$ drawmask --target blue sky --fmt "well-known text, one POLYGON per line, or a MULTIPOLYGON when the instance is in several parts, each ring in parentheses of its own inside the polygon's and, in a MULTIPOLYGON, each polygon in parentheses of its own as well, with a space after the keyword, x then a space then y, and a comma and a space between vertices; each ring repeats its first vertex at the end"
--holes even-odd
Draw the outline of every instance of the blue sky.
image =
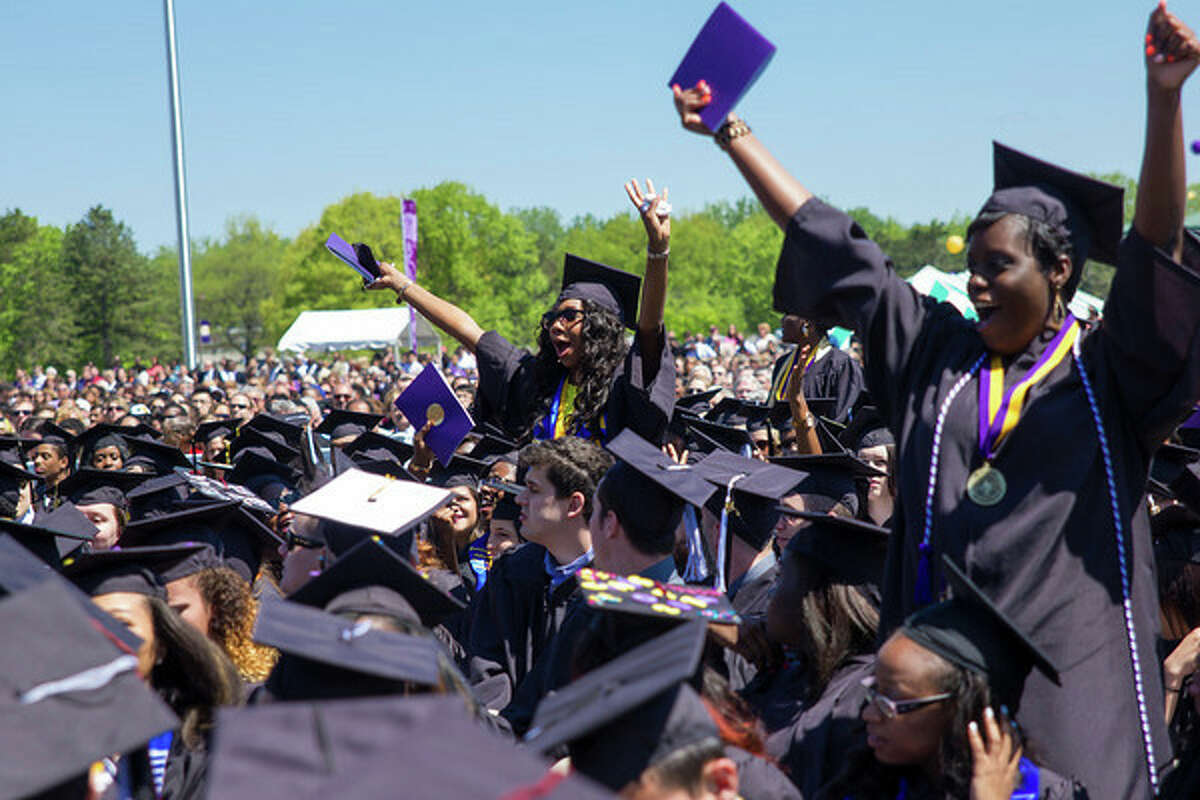
MULTIPOLYGON (((715 3, 681 0, 585 2, 448 2, 269 0, 182 2, 177 10, 192 237, 219 235, 228 216, 251 212, 288 237, 317 219, 323 207, 355 191, 397 194, 448 179, 465 181, 503 208, 549 204, 568 218, 585 212, 605 216, 627 207, 621 182, 646 175, 668 185, 680 210, 745 194, 744 183, 711 143, 678 128, 665 83, 715 3)), ((738 110, 788 167, 813 190, 843 206, 864 205, 907 222, 974 212, 989 189, 992 137, 1081 170, 1137 172, 1144 116, 1141 34, 1152 4, 1112 0, 1011 0, 1007 3, 857 0, 736 0, 734 7, 776 43, 779 52, 738 110)), ((143 251, 174 242, 174 215, 161 2, 37 1, 0 3, 0 62, 6 109, 0 132, 0 210, 15 207, 55 225, 77 220, 92 204, 103 203, 132 227, 143 251)), ((1184 19, 1200 25, 1200 2, 1172 5, 1184 19)), ((1200 136, 1200 115, 1188 132, 1200 136)))

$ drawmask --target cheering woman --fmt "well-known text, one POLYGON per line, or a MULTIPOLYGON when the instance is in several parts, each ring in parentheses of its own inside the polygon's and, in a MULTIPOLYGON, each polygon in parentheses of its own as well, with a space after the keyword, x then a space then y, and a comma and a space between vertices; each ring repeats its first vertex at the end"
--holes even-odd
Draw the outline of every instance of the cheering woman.
MULTIPOLYGON (((1084 781, 1095 798, 1149 797, 1171 755, 1161 713, 1163 689, 1155 656, 1157 606, 1149 528, 1141 497, 1152 452, 1200 396, 1200 275, 1200 243, 1182 229, 1186 187, 1180 89, 1200 60, 1200 41, 1160 2, 1139 45, 1146 54, 1148 124, 1133 227, 1123 240, 1121 191, 997 145, 995 190, 968 231, 969 292, 981 320, 969 322, 948 305, 917 294, 851 218, 816 198, 782 167, 743 121, 730 115, 714 136, 786 236, 776 273, 774 300, 779 311, 855 329, 867 348, 866 384, 898 442, 898 492, 884 592, 880 635, 889 635, 907 614, 935 600, 942 590, 935 559, 944 553, 965 566, 969 574, 1061 668, 1061 688, 1039 673, 1025 683, 1020 724, 1040 744, 1049 768, 1084 781), (1088 256, 1118 266, 1101 326, 1086 336, 1066 308, 1088 256)), ((684 128, 713 137, 697 115, 711 95, 703 82, 690 90, 673 89, 684 128)))
POLYGON ((674 405, 674 360, 665 340, 663 313, 666 294, 670 228, 666 191, 659 197, 648 180, 645 194, 634 180, 624 187, 640 214, 648 236, 645 279, 568 255, 562 290, 552 308, 543 315, 536 356, 513 345, 496 331, 484 331, 466 312, 408 279, 391 264, 380 264, 382 276, 371 285, 372 290, 388 288, 471 351, 478 359, 479 389, 476 405, 477 422, 491 422, 519 441, 574 435, 606 442, 627 426, 650 441, 661 441, 674 405), (637 321, 633 344, 625 344, 624 329, 637 321))

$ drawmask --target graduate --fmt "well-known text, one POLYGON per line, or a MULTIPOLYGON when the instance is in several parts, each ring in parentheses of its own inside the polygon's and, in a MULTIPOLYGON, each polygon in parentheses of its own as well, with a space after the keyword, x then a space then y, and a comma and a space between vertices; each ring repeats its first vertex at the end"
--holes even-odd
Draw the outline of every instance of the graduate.
MULTIPOLYGON (((773 295, 778 310, 859 331, 866 356, 866 383, 887 426, 897 434, 897 506, 884 592, 882 633, 889 633, 909 613, 934 601, 942 589, 934 567, 937 554, 950 553, 1062 669, 1061 689, 1036 675, 1025 685, 1023 728, 1038 741, 1049 767, 1082 779, 1096 798, 1151 795, 1171 754, 1161 713, 1162 681, 1153 647, 1158 625, 1148 525, 1141 499, 1151 454, 1200 397, 1193 343, 1200 325, 1200 242, 1181 228, 1186 186, 1179 90, 1200 59, 1200 43, 1161 3, 1136 41, 1146 49, 1148 115, 1145 152, 1132 231, 1121 241, 1123 203, 1121 191, 996 144, 994 192, 969 230, 968 290, 981 319, 973 324, 952 308, 916 294, 851 218, 816 198, 785 171, 743 121, 731 115, 714 135, 785 235, 773 295), (1088 257, 1118 265, 1101 326, 1085 338, 1066 309, 1088 257)), ((708 102, 704 90, 674 88, 675 102, 685 128, 711 136, 696 112, 708 102)))
POLYGON ((858 364, 843 351, 831 345, 826 336, 827 330, 808 320, 793 314, 785 314, 781 321, 782 340, 795 345, 794 349, 776 360, 773 370, 770 398, 771 405, 789 404, 788 385, 794 374, 799 371, 802 395, 806 398, 834 398, 835 402, 830 419, 841 424, 847 423, 863 389, 864 383, 862 371, 858 364))
POLYGON ((517 348, 495 331, 484 331, 468 313, 408 279, 391 264, 379 263, 382 276, 368 288, 389 289, 469 350, 478 359, 479 381, 475 417, 500 427, 505 436, 521 442, 572 435, 608 441, 627 426, 656 444, 663 439, 674 399, 674 360, 666 341, 662 320, 666 294, 670 225, 665 192, 658 197, 649 181, 645 195, 634 181, 625 188, 647 230, 647 263, 644 283, 636 276, 567 254, 562 290, 553 307, 543 316, 537 356, 517 348), (633 346, 625 345, 623 328, 635 329, 633 346))

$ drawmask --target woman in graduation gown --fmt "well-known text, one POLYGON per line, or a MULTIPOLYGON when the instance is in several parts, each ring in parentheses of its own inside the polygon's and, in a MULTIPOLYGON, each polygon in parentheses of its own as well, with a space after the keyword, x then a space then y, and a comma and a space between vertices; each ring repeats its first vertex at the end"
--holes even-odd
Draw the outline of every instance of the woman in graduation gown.
POLYGON ((513 440, 552 439, 566 434, 608 441, 627 426, 653 443, 663 440, 674 402, 674 359, 667 345, 663 326, 670 230, 666 192, 658 198, 649 181, 645 196, 634 181, 624 187, 640 213, 648 235, 645 279, 567 254, 563 288, 553 307, 543 316, 536 355, 513 345, 496 331, 484 331, 468 313, 410 280, 390 264, 380 264, 382 276, 370 288, 388 288, 467 348, 478 359, 479 387, 476 403, 477 421, 495 423, 513 440), (636 327, 633 346, 625 346, 623 327, 636 327))
MULTIPOLYGON (((969 291, 982 319, 976 326, 950 307, 916 294, 851 218, 817 199, 783 169, 743 122, 731 116, 715 135, 785 235, 773 295, 778 310, 855 329, 865 342, 867 386, 898 441, 898 498, 884 591, 881 635, 886 635, 910 612, 933 601, 940 590, 929 563, 940 552, 954 556, 1061 667, 1061 688, 1036 675, 1025 685, 1023 726, 1041 745, 1048 767, 1084 780, 1096 797, 1146 797, 1157 784, 1157 772, 1172 757, 1161 713, 1163 690, 1153 647, 1158 623, 1148 519, 1140 501, 1152 452, 1200 395, 1197 342, 1200 313, 1200 243, 1181 230, 1186 188, 1179 90, 1200 59, 1200 44, 1162 4, 1153 12, 1147 37, 1148 107, 1146 146, 1133 228, 1118 248, 1123 205, 1120 193, 997 145, 997 188, 970 232, 969 291), (1090 245, 1091 256, 1118 264, 1101 327, 1083 340, 1063 306, 1077 284, 1090 245), (1023 404, 1014 396, 1007 415, 995 409, 1005 392, 1031 386, 1023 404)), ((686 129, 708 133, 696 112, 707 103, 704 85, 684 92, 674 87, 676 106, 686 129)))

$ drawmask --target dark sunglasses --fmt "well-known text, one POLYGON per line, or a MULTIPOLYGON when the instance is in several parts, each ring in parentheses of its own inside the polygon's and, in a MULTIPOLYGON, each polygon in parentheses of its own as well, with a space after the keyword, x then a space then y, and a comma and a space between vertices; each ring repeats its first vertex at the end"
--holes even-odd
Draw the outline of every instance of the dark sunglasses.
POLYGON ((324 542, 295 534, 290 528, 284 532, 285 545, 287 549, 291 550, 297 547, 308 549, 315 549, 324 547, 324 542))
POLYGON ((246 410, 252 407, 248 404, 231 404, 231 408, 238 410, 246 410))
POLYGON ((23 409, 15 409, 12 413, 17 416, 30 416, 34 413, 32 409, 27 410, 23 409))
POLYGON ((547 329, 553 326, 555 322, 561 319, 566 325, 573 325, 580 321, 584 318, 585 313, 582 309, 572 308, 565 308, 563 309, 550 311, 543 314, 541 321, 543 328, 547 329))

